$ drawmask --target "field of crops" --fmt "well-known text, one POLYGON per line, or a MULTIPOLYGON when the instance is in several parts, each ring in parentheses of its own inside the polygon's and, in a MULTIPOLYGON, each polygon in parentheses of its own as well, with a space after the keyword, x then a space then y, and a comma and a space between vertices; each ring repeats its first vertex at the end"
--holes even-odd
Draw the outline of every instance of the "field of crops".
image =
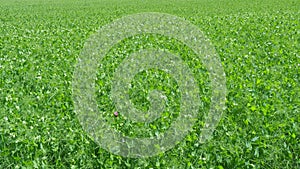
POLYGON ((300 0, 173 0, 66 0, 62 1, 22 0, 14 0, 10 1, 0 0, 0 168, 212 168, 220 169, 227 168, 300 168, 300 9, 300 0), (153 69, 138 73, 131 82, 131 87, 128 92, 131 101, 137 109, 146 111, 151 107, 146 95, 150 89, 158 89, 164 91, 169 101, 161 117, 151 123, 132 122, 125 116, 125 112, 120 111, 118 116, 114 115, 116 107, 110 98, 112 74, 128 54, 146 48, 164 48, 175 54, 179 54, 191 69, 196 78, 202 104, 199 110, 197 122, 185 137, 169 150, 147 158, 131 158, 112 153, 100 146, 83 128, 76 114, 73 93, 74 74, 76 65, 88 38, 103 26, 121 17, 142 12, 155 12, 171 14, 182 18, 198 27, 212 43, 221 62, 226 76, 226 108, 210 140, 204 143, 198 142, 204 122, 204 115, 208 113, 211 102, 212 89, 210 85, 209 73, 192 50, 178 40, 155 34, 143 34, 125 39, 111 49, 103 59, 97 73, 95 83, 98 108, 103 113, 102 117, 107 121, 110 127, 130 137, 152 137, 167 130, 180 113, 178 84, 174 78, 164 71, 153 69))

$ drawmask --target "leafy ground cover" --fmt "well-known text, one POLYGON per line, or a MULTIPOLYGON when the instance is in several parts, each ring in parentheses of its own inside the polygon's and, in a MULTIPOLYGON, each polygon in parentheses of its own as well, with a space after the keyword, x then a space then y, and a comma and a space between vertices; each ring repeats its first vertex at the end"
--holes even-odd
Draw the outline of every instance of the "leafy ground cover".
MULTIPOLYGON (((47 1, 28 0, 24 1, 0 1, 0 151, 0 168, 220 168, 300 168, 300 97, 300 79, 300 2, 295 0, 281 1, 270 0, 245 2, 240 0, 204 1, 191 0, 185 1, 128 1, 47 1), (72 96, 72 79, 75 66, 86 39, 102 26, 122 16, 133 13, 150 11, 168 13, 183 17, 200 28, 211 40, 221 59, 226 74, 228 91, 226 109, 222 118, 210 141, 200 145, 198 138, 203 121, 200 112, 199 120, 189 135, 172 149, 157 156, 139 159, 127 158, 109 153, 96 144, 82 129, 74 112, 72 96)), ((126 122, 122 114, 116 119, 113 114, 113 105, 105 96, 108 92, 109 75, 101 76, 118 65, 119 60, 130 50, 135 50, 139 47, 151 46, 165 48, 184 56, 189 64, 199 68, 193 70, 200 75, 197 81, 202 90, 203 112, 208 110, 210 91, 206 71, 197 60, 190 61, 194 55, 179 42, 163 37, 148 35, 143 35, 125 41, 115 47, 105 59, 105 69, 99 70, 97 83, 99 108, 108 111, 106 118, 111 122, 111 126, 131 136, 138 137, 155 135, 155 132, 163 132, 172 122, 178 111, 178 98, 176 94, 176 83, 173 78, 158 70, 154 70, 142 72, 135 77, 130 93, 133 101, 139 109, 146 110, 150 107, 145 97, 148 88, 162 88, 173 102, 159 120, 149 126, 143 124, 126 122), (138 42, 138 47, 134 45, 134 41, 138 42)))

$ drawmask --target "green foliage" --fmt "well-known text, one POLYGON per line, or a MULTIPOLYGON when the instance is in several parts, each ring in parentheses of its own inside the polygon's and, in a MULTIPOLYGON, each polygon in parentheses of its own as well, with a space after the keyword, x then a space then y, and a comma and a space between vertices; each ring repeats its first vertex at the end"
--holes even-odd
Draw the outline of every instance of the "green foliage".
POLYGON ((25 1, 0 1, 0 168, 220 168, 300 168, 300 162, 300 81, 300 11, 300 2, 295 0, 279 1, 266 0, 262 1, 255 0, 247 2, 239 0, 232 1, 228 0, 215 2, 207 0, 169 1, 132 1, 128 0, 118 1, 65 1, 61 2, 27 0, 25 1), (72 77, 76 61, 87 38, 101 26, 127 14, 147 11, 165 12, 183 17, 194 24, 210 38, 220 57, 226 73, 228 93, 227 98, 227 108, 222 119, 213 135, 213 139, 204 144, 199 144, 198 139, 203 123, 202 115, 209 110, 210 90, 208 76, 200 61, 193 59, 193 52, 176 40, 156 35, 142 35, 128 39, 115 46, 104 60, 105 69, 99 69, 97 82, 99 108, 106 111, 106 119, 111 122, 111 126, 127 135, 134 137, 150 136, 166 130, 179 113, 178 100, 181 94, 177 92, 178 86, 172 77, 159 70, 144 71, 135 76, 130 93, 133 102, 139 109, 146 110, 150 107, 145 97, 149 89, 159 88, 165 92, 171 103, 159 119, 148 125, 128 121, 121 113, 117 118, 113 116, 114 106, 107 96, 110 90, 110 74, 120 63, 123 57, 140 48, 159 47, 181 55, 197 76, 203 106, 199 114, 199 120, 187 137, 173 148, 165 153, 151 158, 137 159, 126 158, 109 153, 93 142, 81 127, 73 111, 72 90, 72 77))

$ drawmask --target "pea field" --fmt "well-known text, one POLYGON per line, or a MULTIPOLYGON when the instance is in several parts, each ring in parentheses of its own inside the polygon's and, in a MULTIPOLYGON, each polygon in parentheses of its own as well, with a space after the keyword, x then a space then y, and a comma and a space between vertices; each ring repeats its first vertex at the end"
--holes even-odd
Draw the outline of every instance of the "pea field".
POLYGON ((300 0, 294 0, 82 0, 0 0, 0 168, 6 169, 41 168, 88 168, 174 168, 183 169, 187 168, 227 169, 254 168, 287 169, 300 168, 300 0), (76 106, 80 105, 74 98, 74 75, 88 39, 104 26, 123 17, 146 12, 163 13, 178 17, 196 26, 209 40, 217 54, 226 76, 226 106, 210 138, 204 142, 199 141, 205 122, 205 116, 209 112, 213 93, 209 72, 203 63, 189 47, 179 40, 158 34, 141 34, 124 39, 112 47, 102 60, 95 79, 95 96, 98 110, 103 113, 99 116, 107 122, 109 128, 129 137, 138 138, 158 137, 158 133, 164 133, 180 115, 180 87, 175 78, 162 70, 152 69, 140 72, 134 76, 128 91, 129 99, 136 109, 146 112, 151 108, 151 102, 146 98, 150 90, 155 89, 163 91, 168 101, 164 102, 166 109, 151 123, 134 122, 127 117, 125 112, 119 111, 111 97, 113 74, 130 53, 147 48, 162 48, 180 56, 190 69, 195 78, 201 102, 199 109, 190 111, 197 111, 197 120, 187 134, 170 149, 149 157, 128 157, 108 151, 85 130, 76 111, 76 106))

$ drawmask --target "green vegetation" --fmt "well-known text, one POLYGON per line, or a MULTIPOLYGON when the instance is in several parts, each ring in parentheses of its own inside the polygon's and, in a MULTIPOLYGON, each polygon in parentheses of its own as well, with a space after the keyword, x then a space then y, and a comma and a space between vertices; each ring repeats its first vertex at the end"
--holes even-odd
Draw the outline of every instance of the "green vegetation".
POLYGON ((58 1, 20 0, 8 1, 0 0, 0 168, 219 168, 300 168, 300 13, 300 0, 255 0, 246 2, 242 0, 174 0, 170 1, 146 0, 112 0, 58 1), (179 113, 177 85, 172 77, 160 70, 151 70, 138 73, 132 82, 133 86, 130 90, 132 101, 140 110, 148 110, 149 104, 145 98, 148 89, 158 88, 164 91, 172 102, 159 119, 147 127, 142 123, 127 122, 124 116, 114 117, 114 105, 108 98, 109 91, 110 71, 118 66, 125 55, 144 47, 153 47, 166 48, 175 53, 179 53, 198 76, 197 81, 200 87, 201 97, 204 104, 199 114, 199 120, 189 135, 172 149, 157 156, 141 159, 127 158, 109 153, 96 144, 83 130, 74 112, 72 96, 72 79, 75 65, 86 40, 102 26, 120 17, 139 12, 159 12, 168 13, 184 18, 194 24, 209 37, 220 57, 226 74, 228 94, 225 112, 211 140, 201 145, 198 139, 203 121, 201 111, 206 112, 209 108, 210 89, 207 73, 199 60, 192 60, 194 54, 178 41, 156 35, 143 35, 125 40, 114 47, 104 60, 105 69, 99 69, 97 82, 99 108, 107 113, 105 117, 113 127, 127 135, 134 137, 149 136, 165 131, 179 113), (134 41, 138 41, 138 46, 134 46, 134 41))

